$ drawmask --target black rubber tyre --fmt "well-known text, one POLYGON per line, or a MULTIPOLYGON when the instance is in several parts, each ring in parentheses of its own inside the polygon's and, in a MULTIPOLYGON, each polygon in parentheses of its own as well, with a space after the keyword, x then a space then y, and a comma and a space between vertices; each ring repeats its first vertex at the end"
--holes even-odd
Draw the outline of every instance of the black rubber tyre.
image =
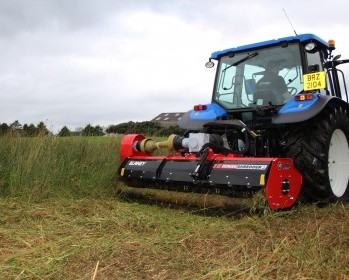
POLYGON ((294 125, 292 131, 289 131, 285 151, 285 156, 293 158, 296 166, 303 176, 303 180, 302 193, 304 198, 311 201, 332 202, 346 200, 349 195, 349 189, 348 185, 349 175, 349 113, 347 109, 341 108, 332 109, 328 107, 317 116, 306 122, 294 125))

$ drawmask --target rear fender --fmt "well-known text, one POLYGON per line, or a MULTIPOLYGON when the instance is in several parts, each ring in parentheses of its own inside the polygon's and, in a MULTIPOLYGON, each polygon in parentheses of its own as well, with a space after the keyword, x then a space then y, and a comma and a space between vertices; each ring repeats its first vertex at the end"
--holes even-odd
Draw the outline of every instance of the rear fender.
POLYGON ((336 106, 334 107, 340 106, 349 107, 348 103, 345 102, 337 97, 331 96, 326 95, 314 94, 314 99, 312 100, 297 101, 293 98, 282 107, 272 119, 272 124, 278 124, 295 123, 305 121, 312 118, 317 115, 327 106, 336 106))

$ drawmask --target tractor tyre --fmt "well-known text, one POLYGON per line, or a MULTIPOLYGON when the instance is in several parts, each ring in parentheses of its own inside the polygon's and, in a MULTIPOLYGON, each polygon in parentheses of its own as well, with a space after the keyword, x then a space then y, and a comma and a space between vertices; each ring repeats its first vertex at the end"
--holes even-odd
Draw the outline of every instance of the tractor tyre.
POLYGON ((294 159, 296 166, 303 176, 302 196, 308 200, 322 202, 329 202, 342 201, 348 199, 349 195, 349 189, 348 185, 349 177, 349 110, 340 107, 338 108, 327 108, 311 120, 295 125, 293 129, 288 133, 285 150, 285 155, 294 159))

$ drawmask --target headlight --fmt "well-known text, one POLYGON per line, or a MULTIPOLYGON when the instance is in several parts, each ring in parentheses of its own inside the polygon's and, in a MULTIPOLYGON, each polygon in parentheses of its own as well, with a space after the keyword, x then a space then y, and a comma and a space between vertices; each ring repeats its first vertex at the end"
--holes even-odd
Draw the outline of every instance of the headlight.
POLYGON ((305 50, 308 52, 314 52, 316 51, 316 47, 317 45, 313 42, 308 43, 305 47, 305 50))

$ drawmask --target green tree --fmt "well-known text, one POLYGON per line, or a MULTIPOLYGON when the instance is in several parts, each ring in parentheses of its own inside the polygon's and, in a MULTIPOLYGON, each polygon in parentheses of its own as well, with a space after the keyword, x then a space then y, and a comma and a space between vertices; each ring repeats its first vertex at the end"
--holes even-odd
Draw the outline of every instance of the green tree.
POLYGON ((85 126, 82 131, 82 135, 85 136, 93 136, 93 126, 90 124, 89 124, 85 126))
POLYGON ((37 136, 37 129, 35 125, 31 123, 28 127, 27 130, 28 137, 29 136, 37 136))
POLYGON ((65 126, 59 131, 58 136, 63 137, 71 136, 71 131, 65 126))
POLYGON ((37 129, 35 125, 33 124, 27 125, 29 124, 24 124, 22 128, 23 132, 22 136, 29 136, 34 137, 32 136, 37 136, 37 129))
POLYGON ((94 128, 94 132, 95 136, 103 136, 104 135, 103 128, 98 125, 94 128))
POLYGON ((14 121, 14 122, 10 124, 10 127, 12 131, 17 131, 22 129, 22 125, 20 124, 18 120, 14 121))
POLYGON ((143 122, 131 122, 123 123, 115 125, 111 125, 106 129, 107 133, 118 133, 122 134, 133 133, 137 133, 146 135, 159 136, 167 136, 171 134, 179 134, 179 135, 183 134, 183 130, 179 128, 179 126, 162 127, 160 123, 157 122, 145 121, 143 122))
POLYGON ((85 136, 100 136, 104 135, 103 128, 98 125, 95 127, 90 124, 88 124, 82 131, 82 135, 85 136))
POLYGON ((45 124, 43 124, 45 123, 41 121, 37 126, 37 135, 47 135, 49 134, 49 130, 47 129, 45 124))
POLYGON ((0 126, 0 135, 5 135, 9 132, 10 128, 9 127, 6 123, 2 123, 0 126))

